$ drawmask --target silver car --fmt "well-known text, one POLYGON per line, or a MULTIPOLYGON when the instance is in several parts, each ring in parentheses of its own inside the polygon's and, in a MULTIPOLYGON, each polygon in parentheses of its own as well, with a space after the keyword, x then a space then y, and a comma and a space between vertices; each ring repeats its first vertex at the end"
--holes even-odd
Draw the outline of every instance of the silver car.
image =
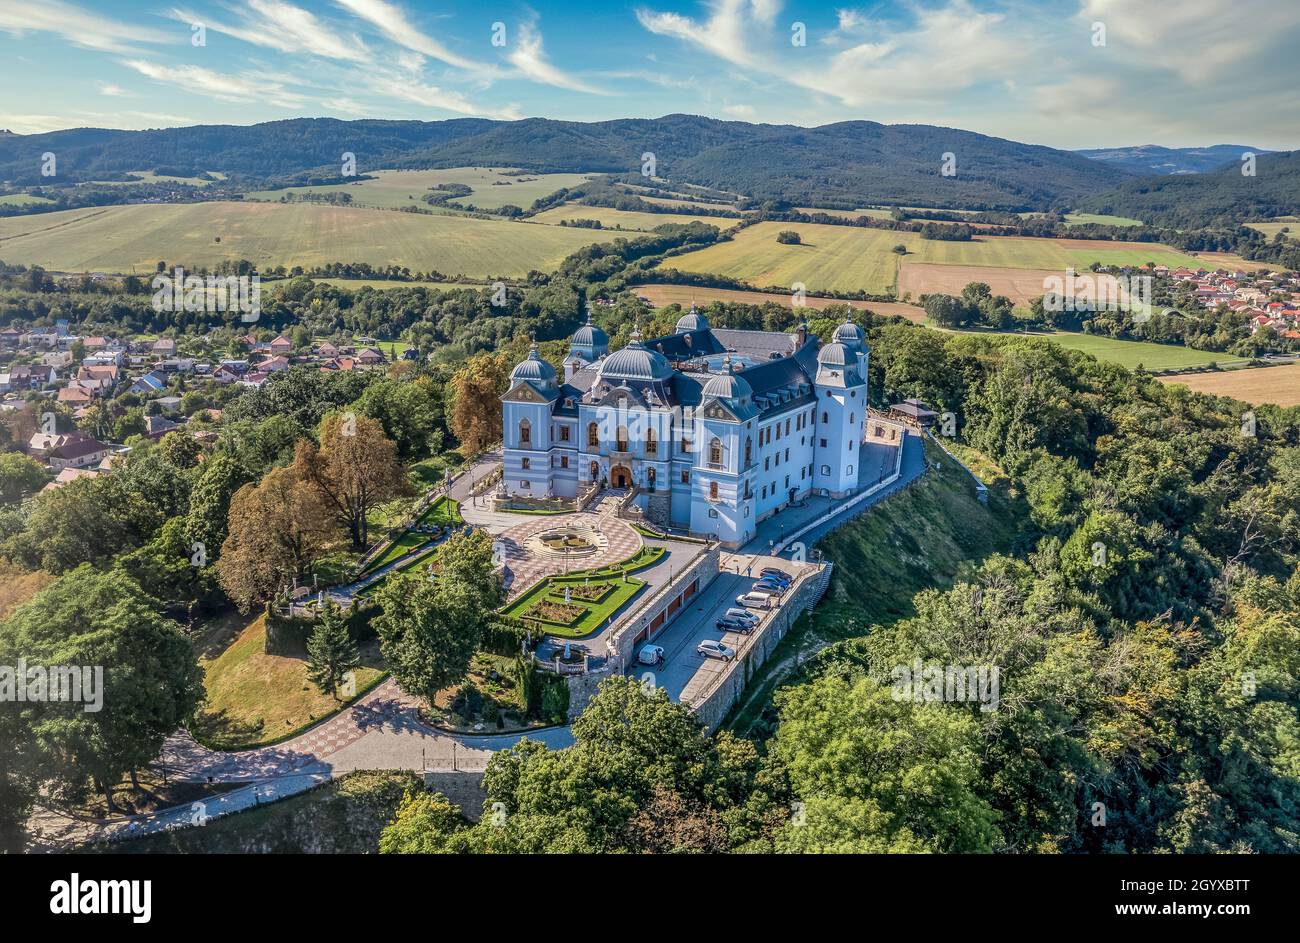
POLYGON ((716 640, 706 639, 697 645, 697 652, 705 657, 714 657, 729 660, 735 656, 736 652, 734 649, 716 640))

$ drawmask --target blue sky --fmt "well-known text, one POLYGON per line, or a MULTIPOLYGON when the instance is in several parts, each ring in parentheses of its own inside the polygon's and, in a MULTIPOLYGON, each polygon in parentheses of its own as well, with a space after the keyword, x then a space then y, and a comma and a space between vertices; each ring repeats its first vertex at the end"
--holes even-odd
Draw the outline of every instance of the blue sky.
POLYGON ((930 0, 854 4, 771 0, 606 0, 600 3, 416 0, 0 0, 0 125, 23 134, 82 125, 137 128, 203 123, 246 123, 301 116, 437 119, 470 115, 500 118, 537 116, 581 120, 682 113, 807 126, 854 119, 947 125, 1061 148, 1153 143, 1175 146, 1222 143, 1281 149, 1300 148, 1300 3, 1295 0, 930 0), (205 42, 194 44, 195 24, 202 24, 205 42))

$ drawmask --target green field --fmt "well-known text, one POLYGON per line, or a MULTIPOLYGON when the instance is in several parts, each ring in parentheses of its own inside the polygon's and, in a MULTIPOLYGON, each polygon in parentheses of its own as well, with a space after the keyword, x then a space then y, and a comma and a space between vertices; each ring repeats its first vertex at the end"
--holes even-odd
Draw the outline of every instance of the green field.
POLYGON ((1283 234, 1289 241, 1300 241, 1300 220, 1295 217, 1279 217, 1267 222, 1255 222, 1242 224, 1248 228, 1261 232, 1271 240, 1280 232, 1287 231, 1283 234))
MULTIPOLYGON (((137 179, 130 181, 91 181, 94 185, 103 186, 126 186, 141 183, 172 183, 200 187, 211 185, 212 181, 196 177, 182 177, 167 175, 159 175, 151 171, 128 171, 127 174, 137 179)), ((214 173, 213 176, 224 180, 224 175, 214 173)))
POLYGON ((502 173, 502 169, 464 167, 438 170, 379 170, 368 175, 375 178, 347 184, 315 186, 251 192, 245 195, 247 200, 278 201, 286 194, 346 192, 351 196, 354 204, 384 208, 395 208, 412 205, 429 208, 422 198, 440 184, 457 183, 473 188, 473 193, 455 201, 481 209, 495 209, 511 203, 525 210, 536 200, 564 188, 575 186, 589 179, 589 175, 569 173, 512 175, 502 173))
POLYGON ((224 260, 247 259, 262 267, 278 265, 311 267, 337 261, 406 266, 415 271, 435 271, 474 278, 524 276, 529 270, 549 270, 582 246, 610 239, 604 232, 456 216, 436 216, 309 204, 218 202, 184 204, 139 204, 81 209, 0 220, 0 257, 9 263, 38 264, 55 271, 153 272, 159 260, 191 267, 212 266, 224 260))
POLYGON ((1110 226, 1129 227, 1144 225, 1141 220, 1117 216, 1082 213, 1070 213, 1065 215, 1066 222, 1071 225, 1097 224, 1110 226))
MULTIPOLYGON (((1245 364, 1247 360, 1224 353, 1201 351, 1186 347, 1137 341, 1120 340, 1091 334, 1071 332, 1054 332, 1023 335, 1048 341, 1073 350, 1078 350, 1102 360, 1131 369, 1141 365, 1145 370, 1155 372, 1203 367, 1213 363, 1225 366, 1245 364)), ((961 333, 992 333, 985 331, 970 331, 961 333)))
POLYGON ((40 197, 25 193, 15 193, 0 196, 0 205, 10 205, 23 206, 37 204, 46 204, 54 202, 48 198, 40 197))
POLYGON ((702 222, 724 230, 735 226, 740 220, 735 218, 702 216, 690 214, 652 213, 620 210, 606 207, 577 204, 564 204, 533 216, 533 221, 557 226, 562 220, 583 219, 598 219, 607 228, 621 228, 625 230, 650 231, 659 226, 672 223, 679 224, 702 222))
POLYGON ((895 288, 900 256, 891 250, 898 244, 908 247, 908 262, 1064 271, 1068 266, 1082 271, 1092 263, 1141 266, 1150 261, 1164 265, 1198 267, 1201 263, 1193 257, 1164 246, 1101 241, 987 236, 962 243, 920 239, 920 234, 830 225, 763 222, 737 232, 731 240, 669 260, 669 266, 687 272, 709 272, 740 279, 758 287, 783 286, 802 281, 809 289, 883 293, 895 288), (802 237, 803 245, 787 245, 776 242, 777 232, 795 229, 802 237))

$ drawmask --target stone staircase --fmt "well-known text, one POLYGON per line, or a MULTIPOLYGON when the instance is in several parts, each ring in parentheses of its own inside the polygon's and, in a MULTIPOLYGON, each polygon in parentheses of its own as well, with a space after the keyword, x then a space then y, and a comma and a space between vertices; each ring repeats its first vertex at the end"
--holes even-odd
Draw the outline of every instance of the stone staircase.
POLYGON ((612 488, 606 490, 589 506, 588 510, 599 515, 611 517, 617 516, 621 503, 628 493, 627 489, 620 489, 612 488))

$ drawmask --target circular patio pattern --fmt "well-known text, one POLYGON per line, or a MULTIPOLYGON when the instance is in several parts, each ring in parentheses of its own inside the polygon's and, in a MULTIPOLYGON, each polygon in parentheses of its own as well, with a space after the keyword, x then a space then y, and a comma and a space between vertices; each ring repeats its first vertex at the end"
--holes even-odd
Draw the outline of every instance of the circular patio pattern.
POLYGON ((629 524, 615 517, 585 513, 574 513, 565 515, 545 515, 510 528, 496 537, 498 547, 504 557, 508 580, 508 595, 512 598, 544 577, 581 569, 593 569, 621 562, 636 553, 642 545, 641 537, 629 524), (556 539, 567 536, 575 538, 590 546, 580 553, 573 550, 566 554, 554 545, 560 542, 556 539))

